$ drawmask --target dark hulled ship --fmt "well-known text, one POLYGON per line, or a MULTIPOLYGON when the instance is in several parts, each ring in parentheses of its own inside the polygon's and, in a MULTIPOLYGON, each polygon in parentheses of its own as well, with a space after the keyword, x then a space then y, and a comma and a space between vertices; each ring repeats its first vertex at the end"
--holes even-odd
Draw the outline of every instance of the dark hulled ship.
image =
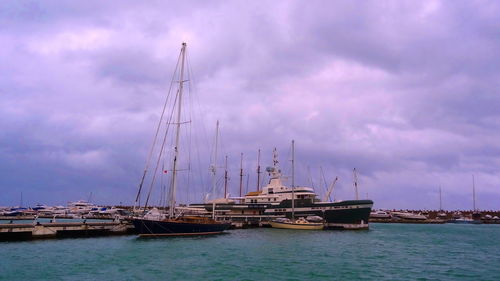
POLYGON ((200 208, 212 213, 214 206, 219 218, 224 218, 235 222, 255 219, 261 221, 268 221, 280 217, 292 218, 292 195, 294 198, 294 208, 295 217, 319 216, 323 219, 326 228, 335 229, 367 229, 370 214, 373 204, 373 200, 349 200, 334 202, 329 202, 325 200, 320 200, 312 188, 308 187, 288 187, 283 184, 281 178, 281 172, 276 164, 278 162, 275 155, 275 165, 266 169, 270 176, 270 182, 259 191, 249 192, 246 196, 228 199, 224 198, 202 204, 193 204, 189 207, 200 208))

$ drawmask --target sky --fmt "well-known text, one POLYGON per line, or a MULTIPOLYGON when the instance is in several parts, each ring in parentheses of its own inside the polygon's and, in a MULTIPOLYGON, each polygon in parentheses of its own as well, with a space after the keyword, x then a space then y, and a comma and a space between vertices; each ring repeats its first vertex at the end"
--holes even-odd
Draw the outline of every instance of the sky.
POLYGON ((28 1, 1 1, 0 11, 0 206, 19 205, 22 196, 24 205, 61 204, 87 198, 98 204, 133 204, 163 104, 168 92, 182 42, 187 42, 190 74, 190 96, 198 108, 189 130, 198 145, 192 151, 197 164, 191 167, 190 184, 179 182, 178 202, 201 202, 210 186, 209 165, 213 151, 216 119, 220 121, 218 175, 222 175, 224 155, 228 156, 230 196, 239 196, 240 153, 243 153, 245 191, 256 190, 257 152, 260 148, 262 169, 272 164, 272 151, 276 147, 283 173, 290 176, 290 143, 295 140, 296 185, 314 186, 320 196, 326 193, 320 170, 327 184, 338 178, 333 194, 336 200, 355 199, 352 170, 356 167, 359 185, 359 197, 373 199, 376 208, 401 209, 439 209, 439 187, 441 187, 443 209, 472 209, 472 178, 474 174, 477 208, 485 210, 500 208, 500 3, 495 1, 28 1))

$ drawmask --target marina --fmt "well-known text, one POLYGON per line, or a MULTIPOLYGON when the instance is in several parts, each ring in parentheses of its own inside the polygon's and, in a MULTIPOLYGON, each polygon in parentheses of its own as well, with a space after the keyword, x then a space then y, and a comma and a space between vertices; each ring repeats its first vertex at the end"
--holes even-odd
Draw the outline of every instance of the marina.
POLYGON ((498 81, 500 76, 499 1, 241 1, 58 1, 0 1, 0 59, 0 281, 121 280, 362 281, 383 280, 500 281, 500 119, 498 81))
MULTIPOLYGON (((92 237, 126 235, 137 235, 139 232, 135 229, 132 217, 117 217, 114 219, 84 219, 86 218, 74 219, 72 215, 65 218, 22 216, 8 217, 6 216, 0 216, 0 241, 17 241, 43 239, 53 239, 73 237, 87 238, 92 237)), ((438 218, 438 215, 443 211, 429 211, 417 210, 409 211, 403 210, 393 211, 399 213, 404 212, 426 214, 426 219, 406 219, 391 216, 391 211, 385 211, 389 216, 384 218, 369 218, 369 225, 380 223, 398 224, 402 225, 407 224, 439 224, 446 225, 453 224, 452 218, 458 216, 468 218, 472 217, 473 211, 461 211, 445 212, 446 217, 438 218)), ((283 219, 283 216, 266 215, 226 215, 222 212, 221 214, 216 216, 217 221, 230 225, 230 229, 246 229, 250 230, 256 228, 270 228, 272 221, 276 220, 283 219)), ((475 224, 482 224, 489 225, 500 224, 500 211, 481 211, 482 215, 480 220, 475 224)), ((129 206, 121 206, 120 209, 132 211, 133 207, 129 206)), ((322 227, 316 227, 316 229, 328 228, 325 224, 321 223, 322 227)), ((205 217, 210 217, 213 215, 209 213, 205 217)), ((381 212, 375 211, 371 213, 381 212)))

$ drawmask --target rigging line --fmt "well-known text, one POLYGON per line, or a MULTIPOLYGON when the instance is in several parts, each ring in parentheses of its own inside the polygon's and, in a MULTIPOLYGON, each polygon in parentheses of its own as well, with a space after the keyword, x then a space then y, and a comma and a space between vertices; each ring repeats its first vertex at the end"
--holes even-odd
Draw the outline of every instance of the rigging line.
POLYGON ((250 174, 247 174, 246 177, 246 183, 245 194, 249 193, 248 192, 249 182, 250 174))
POLYGON ((136 197, 135 204, 138 202, 147 172, 148 171, 154 148, 156 145, 156 143, 161 126, 165 111, 172 92, 172 87, 174 83, 175 78, 175 74, 178 70, 180 59, 181 53, 180 53, 175 67, 174 70, 174 74, 171 81, 166 99, 165 100, 160 118, 151 147, 149 152, 142 178, 140 183, 138 192, 136 197))
POLYGON ((311 186, 313 189, 314 190, 315 190, 314 183, 312 179, 311 172, 310 173, 310 168, 311 167, 307 166, 308 175, 311 186))
MULTIPOLYGON (((204 122, 199 122, 200 128, 200 132, 202 136, 201 136, 205 141, 205 147, 210 147, 211 151, 212 154, 213 145, 210 144, 211 137, 208 137, 209 133, 208 135, 207 129, 204 122)), ((201 105, 200 99, 198 95, 193 95, 193 100, 196 105, 196 108, 200 108, 199 112, 194 111, 194 113, 200 115, 199 119, 202 120, 201 116, 209 116, 206 111, 201 105)), ((189 66, 189 61, 188 64, 189 66)))
POLYGON ((164 191, 163 190, 163 181, 164 177, 163 174, 165 169, 164 168, 164 163, 162 163, 162 170, 160 178, 160 193, 159 202, 159 206, 162 206, 163 202, 164 191))
MULTIPOLYGON (((290 177, 292 166, 287 163, 288 164, 284 165, 286 167, 286 171, 285 169, 283 169, 286 175, 287 182, 290 177)), ((285 159, 289 160, 286 162, 291 162, 295 160, 291 159, 291 151, 292 149, 290 145, 287 151, 287 155, 285 159)))
MULTIPOLYGON (((199 178, 201 181, 201 186, 205 187, 200 191, 206 194, 210 194, 211 187, 207 184, 208 180, 208 175, 202 171, 206 170, 203 167, 209 166, 202 163, 202 158, 201 147, 209 148, 211 156, 203 159, 210 159, 213 152, 213 145, 211 145, 209 139, 205 122, 199 122, 194 124, 198 130, 194 131, 200 134, 195 134, 195 140, 196 150, 198 158, 198 168, 199 178)), ((191 94, 190 96, 193 110, 192 111, 193 117, 197 120, 204 120, 203 116, 209 116, 207 112, 200 101, 200 96, 191 94)), ((190 89, 194 85, 197 80, 194 72, 192 69, 190 61, 189 50, 186 49, 186 62, 187 70, 190 82, 189 85, 190 89)))
MULTIPOLYGON (((190 120, 197 120, 195 114, 196 116, 195 108, 193 100, 192 86, 194 83, 194 74, 193 76, 190 63, 190 59, 188 54, 188 50, 186 50, 186 57, 185 59, 187 76, 189 81, 188 86, 188 99, 189 105, 191 109, 189 112, 189 116, 190 120)), ((193 139, 193 135, 192 133, 194 125, 199 125, 195 123, 190 126, 189 139, 189 150, 188 154, 189 162, 188 162, 190 172, 188 176, 188 183, 187 198, 189 202, 189 188, 192 170, 191 161, 192 145, 193 139)), ((197 144, 197 139, 195 134, 194 139, 194 144, 197 158, 198 162, 198 169, 200 173, 199 177, 201 180, 203 187, 203 179, 200 170, 201 170, 201 166, 199 154, 199 148, 197 144)))
MULTIPOLYGON (((167 126, 164 136, 159 155, 156 163, 155 170, 153 174, 153 176, 146 200, 144 209, 146 209, 151 193, 153 186, 155 182, 157 172, 160 161, 163 154, 165 144, 168 133, 170 126, 167 126)), ((174 105, 171 112, 170 116, 168 120, 168 123, 170 123, 173 117, 173 115, 175 111, 175 105, 177 102, 178 93, 176 96, 174 100, 174 105)))
MULTIPOLYGON (((188 140, 188 159, 187 166, 188 164, 187 171, 188 169, 187 178, 187 184, 186 191, 187 197, 186 195, 187 201, 188 203, 189 201, 189 194, 191 175, 191 164, 192 136, 192 126, 191 123, 189 127, 188 140)), ((190 118, 192 117, 190 112, 190 118)))

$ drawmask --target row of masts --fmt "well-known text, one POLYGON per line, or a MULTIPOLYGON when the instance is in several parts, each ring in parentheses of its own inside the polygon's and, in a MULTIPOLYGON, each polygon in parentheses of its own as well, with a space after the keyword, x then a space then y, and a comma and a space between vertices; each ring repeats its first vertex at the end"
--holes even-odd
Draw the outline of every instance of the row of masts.
MULTIPOLYGON (((213 163, 211 164, 212 180, 212 189, 211 194, 215 194, 217 187, 217 156, 218 152, 219 132, 219 122, 217 119, 216 126, 213 163)), ((227 198, 228 194, 228 183, 229 179, 228 172, 228 157, 226 154, 225 159, 225 163, 224 168, 225 166, 224 177, 224 198, 227 198)), ((239 194, 240 198, 242 196, 243 188, 243 179, 244 175, 243 170, 243 152, 240 155, 240 171, 239 194)), ((258 156, 257 177, 257 190, 261 189, 260 188, 260 148, 258 151, 258 156)))
MULTIPOLYGON (((213 163, 211 164, 212 178, 212 187, 211 194, 214 196, 217 188, 217 158, 219 135, 219 121, 217 120, 216 124, 215 141, 215 145, 213 159, 213 163)), ((292 139, 292 155, 291 164, 292 168, 291 175, 291 183, 292 191, 294 194, 295 182, 295 141, 292 139)), ((228 172, 228 155, 225 156, 224 175, 224 189, 223 198, 228 199, 228 183, 229 179, 228 172)), ((257 163, 257 168, 256 170, 257 174, 256 191, 261 191, 261 173, 262 173, 260 164, 261 156, 261 150, 258 148, 257 163)), ((326 192, 323 201, 332 201, 331 194, 335 185, 338 180, 338 177, 335 178, 328 188, 326 188, 326 180, 324 176, 323 170, 320 166, 322 176, 325 181, 326 192)), ((243 197, 243 179, 245 175, 243 168, 243 152, 240 155, 239 192, 239 197, 243 197)), ((356 200, 359 200, 358 189, 358 183, 356 170, 354 167, 353 172, 353 183, 355 190, 356 200)), ((275 166, 277 163, 277 154, 276 149, 273 152, 275 160, 273 160, 275 166)), ((248 181, 249 177, 247 177, 247 189, 248 187, 248 181)), ((294 197, 293 193, 292 198, 294 197)))

